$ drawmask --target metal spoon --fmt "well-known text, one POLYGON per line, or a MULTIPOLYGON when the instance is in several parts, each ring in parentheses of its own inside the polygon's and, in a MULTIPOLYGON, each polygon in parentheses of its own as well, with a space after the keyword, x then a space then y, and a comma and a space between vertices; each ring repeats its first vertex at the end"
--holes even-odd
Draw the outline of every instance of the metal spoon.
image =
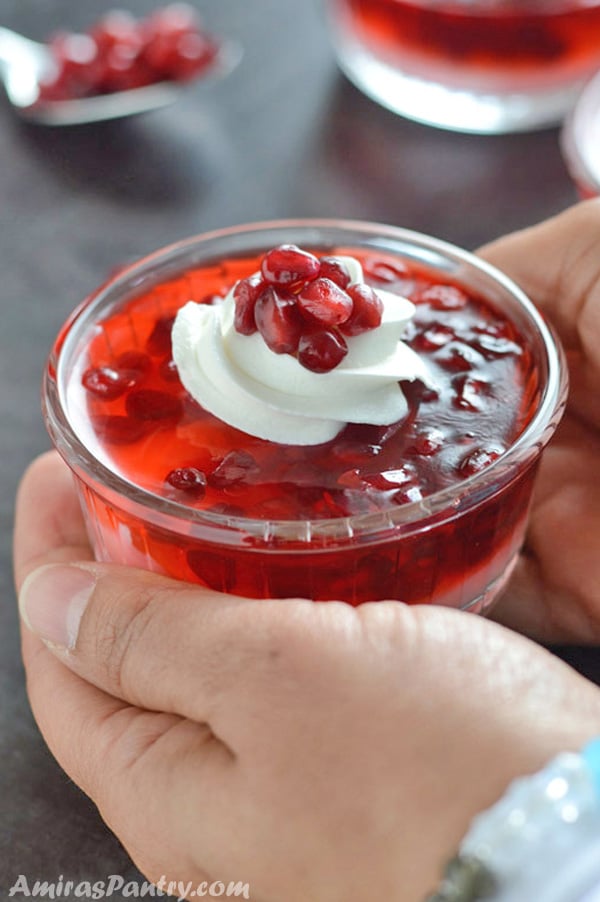
MULTIPOLYGON (((6 28, 0 27, 0 79, 3 83, 8 99, 21 117, 31 122, 47 125, 76 125, 122 117, 149 111, 173 103, 180 95, 186 83, 171 81, 163 81, 144 87, 72 100, 38 102, 40 81, 53 71, 53 60, 50 50, 46 45, 33 41, 6 28)), ((218 55, 205 74, 201 75, 199 80, 212 81, 223 77, 231 72, 239 63, 242 53, 240 45, 234 42, 221 43, 218 55)))

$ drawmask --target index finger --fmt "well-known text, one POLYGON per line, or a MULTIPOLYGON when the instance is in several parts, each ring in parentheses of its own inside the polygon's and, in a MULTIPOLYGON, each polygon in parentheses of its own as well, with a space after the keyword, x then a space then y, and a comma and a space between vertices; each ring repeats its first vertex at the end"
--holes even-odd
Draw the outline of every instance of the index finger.
POLYGON ((75 489, 71 472, 56 452, 52 451, 40 456, 31 464, 21 482, 16 505, 13 554, 16 587, 18 592, 27 575, 41 563, 91 560, 93 556, 75 489))

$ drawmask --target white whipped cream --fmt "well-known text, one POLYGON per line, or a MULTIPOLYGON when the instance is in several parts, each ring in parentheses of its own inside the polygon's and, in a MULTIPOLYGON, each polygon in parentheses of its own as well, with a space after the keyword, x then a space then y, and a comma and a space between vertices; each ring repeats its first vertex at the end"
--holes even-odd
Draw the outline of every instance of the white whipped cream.
MULTIPOLYGON (((200 405, 226 423, 251 435, 274 442, 299 445, 314 445, 333 439, 348 422, 386 425, 397 421, 407 414, 407 402, 397 381, 421 379, 430 386, 432 381, 424 363, 415 352, 400 340, 406 324, 414 314, 416 308, 409 300, 382 290, 377 291, 384 308, 380 327, 346 339, 349 351, 339 365, 327 373, 316 373, 307 369, 289 354, 277 354, 270 350, 259 332, 249 336, 238 333, 234 324, 235 303, 232 289, 221 304, 213 305, 201 304, 191 301, 179 310, 172 331, 173 356, 182 384, 200 405)), ((364 281, 361 264, 353 258, 339 256, 356 284, 364 281)))

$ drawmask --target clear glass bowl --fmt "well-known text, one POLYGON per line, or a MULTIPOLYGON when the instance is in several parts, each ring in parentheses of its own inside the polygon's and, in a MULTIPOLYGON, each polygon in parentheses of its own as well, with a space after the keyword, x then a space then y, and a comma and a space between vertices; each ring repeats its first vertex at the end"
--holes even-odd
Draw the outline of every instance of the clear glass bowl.
POLYGON ((583 83, 600 67, 600 0, 326 0, 334 43, 341 68, 361 91, 392 111, 427 124, 458 131, 493 134, 533 130, 558 124, 572 105, 583 83))
POLYGON ((402 229, 359 222, 301 220, 253 224, 205 234, 160 250, 113 277, 77 309, 60 333, 50 355, 44 376, 43 401, 47 427, 56 447, 74 473, 96 558, 141 567, 251 597, 307 597, 317 600, 340 599, 352 603, 391 598, 410 603, 435 603, 479 611, 486 609, 506 582, 523 541, 533 481, 542 450, 555 430, 565 403, 567 380, 561 352, 545 322, 523 292, 505 276, 471 254, 440 241, 402 229), (526 341, 533 365, 526 392, 533 400, 533 417, 511 447, 487 468, 423 499, 365 514, 306 520, 267 520, 191 507, 146 490, 117 474, 91 446, 80 408, 72 402, 74 380, 80 380, 80 359, 107 319, 132 299, 198 267, 238 257, 253 256, 284 242, 327 253, 333 248, 354 248, 424 269, 440 282, 454 281, 481 296, 509 317, 526 341))
POLYGON ((587 199, 600 196, 600 72, 598 72, 583 89, 573 109, 566 120, 561 133, 561 146, 566 165, 581 197, 587 199))

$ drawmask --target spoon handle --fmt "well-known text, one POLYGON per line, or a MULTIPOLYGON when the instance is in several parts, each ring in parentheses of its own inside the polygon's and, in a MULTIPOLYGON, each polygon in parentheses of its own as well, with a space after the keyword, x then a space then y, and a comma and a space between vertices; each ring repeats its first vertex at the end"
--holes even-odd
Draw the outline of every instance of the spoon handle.
POLYGON ((45 45, 36 42, 6 28, 0 26, 0 77, 3 82, 8 97, 15 106, 25 109, 37 99, 39 91, 38 85, 40 80, 49 70, 51 66, 50 54, 45 45))
POLYGON ((0 27, 0 65, 5 66, 14 65, 22 58, 24 53, 29 55, 37 46, 34 42, 4 27, 0 27))

